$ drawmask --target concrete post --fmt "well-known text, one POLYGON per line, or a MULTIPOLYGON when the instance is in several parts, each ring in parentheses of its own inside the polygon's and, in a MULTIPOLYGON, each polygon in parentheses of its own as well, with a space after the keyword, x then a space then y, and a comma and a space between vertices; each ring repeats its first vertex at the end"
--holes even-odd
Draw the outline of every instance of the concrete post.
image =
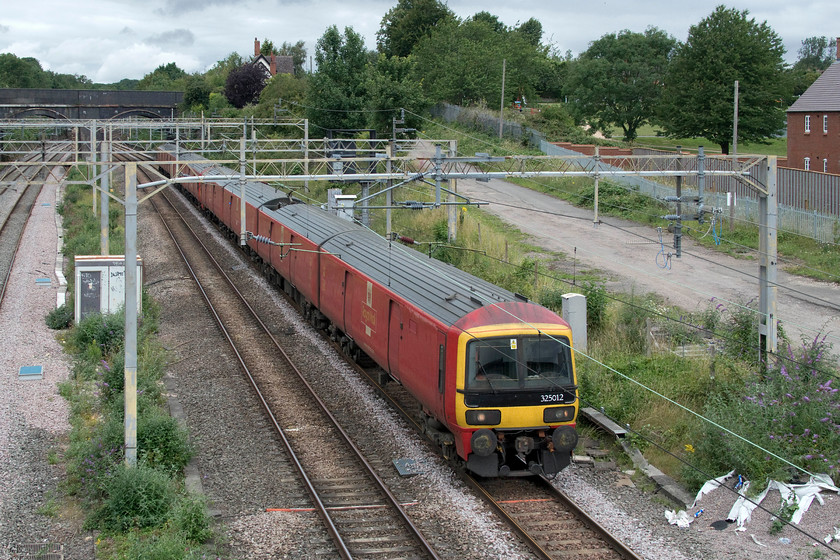
POLYGON ((137 307, 137 229, 137 164, 129 161, 126 165, 125 243, 125 269, 126 273, 125 292, 125 350, 124 391, 125 421, 124 425, 125 447, 125 461, 127 466, 135 468, 137 461, 137 324, 138 320, 137 307))
POLYGON ((587 317, 586 298, 584 295, 575 293, 562 294, 562 316, 569 324, 572 330, 574 348, 582 352, 586 352, 587 348, 587 317))

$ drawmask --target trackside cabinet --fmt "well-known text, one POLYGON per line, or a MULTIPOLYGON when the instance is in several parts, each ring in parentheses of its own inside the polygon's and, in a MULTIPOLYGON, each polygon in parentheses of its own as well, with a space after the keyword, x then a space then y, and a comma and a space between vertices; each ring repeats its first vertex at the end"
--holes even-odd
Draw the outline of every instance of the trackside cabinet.
MULTIPOLYGON (((78 323, 88 315, 96 313, 108 314, 115 312, 125 305, 125 259, 123 255, 77 255, 75 259, 75 322, 78 323)), ((137 307, 140 314, 142 303, 142 260, 138 255, 137 262, 138 269, 137 282, 137 307)))

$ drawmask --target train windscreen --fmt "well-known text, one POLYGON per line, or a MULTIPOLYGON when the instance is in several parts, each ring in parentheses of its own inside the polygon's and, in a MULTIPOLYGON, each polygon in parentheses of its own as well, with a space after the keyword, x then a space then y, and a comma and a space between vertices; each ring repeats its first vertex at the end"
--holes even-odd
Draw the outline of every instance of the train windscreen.
POLYGON ((467 344, 467 361, 465 387, 465 391, 482 391, 495 392, 528 389, 539 391, 559 389, 573 384, 571 352, 568 338, 560 336, 551 337, 543 335, 529 336, 488 338, 472 340, 467 344))

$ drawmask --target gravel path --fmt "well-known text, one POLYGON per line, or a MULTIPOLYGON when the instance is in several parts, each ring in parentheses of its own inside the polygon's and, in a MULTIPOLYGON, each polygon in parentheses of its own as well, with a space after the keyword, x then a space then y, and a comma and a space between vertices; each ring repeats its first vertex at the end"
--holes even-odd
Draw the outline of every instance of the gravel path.
POLYGON ((69 558, 92 558, 92 536, 78 529, 79 515, 73 506, 61 507, 59 486, 63 478, 63 465, 55 463, 65 446, 69 428, 67 403, 58 393, 57 385, 69 375, 69 363, 56 339, 56 333, 46 326, 44 316, 55 307, 57 296, 62 288, 55 273, 57 258, 56 198, 58 190, 56 182, 50 181, 44 187, 35 205, 12 271, 0 315, 0 469, 0 558, 7 558, 25 549, 26 544, 47 542, 62 543, 69 558), (42 365, 43 380, 19 380, 20 367, 42 365), (51 278, 51 285, 36 285, 36 278, 51 278))

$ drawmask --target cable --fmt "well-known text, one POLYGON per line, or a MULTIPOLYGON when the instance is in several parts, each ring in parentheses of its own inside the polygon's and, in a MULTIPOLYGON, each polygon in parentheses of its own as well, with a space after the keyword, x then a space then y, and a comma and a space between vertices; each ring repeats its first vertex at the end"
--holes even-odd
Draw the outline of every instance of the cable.
POLYGON ((659 268, 668 269, 670 270, 671 266, 671 259, 672 255, 671 251, 666 253, 662 237, 662 227, 657 228, 658 233, 660 248, 656 255, 655 260, 656 263, 659 268), (660 258, 663 261, 660 265, 660 258))

